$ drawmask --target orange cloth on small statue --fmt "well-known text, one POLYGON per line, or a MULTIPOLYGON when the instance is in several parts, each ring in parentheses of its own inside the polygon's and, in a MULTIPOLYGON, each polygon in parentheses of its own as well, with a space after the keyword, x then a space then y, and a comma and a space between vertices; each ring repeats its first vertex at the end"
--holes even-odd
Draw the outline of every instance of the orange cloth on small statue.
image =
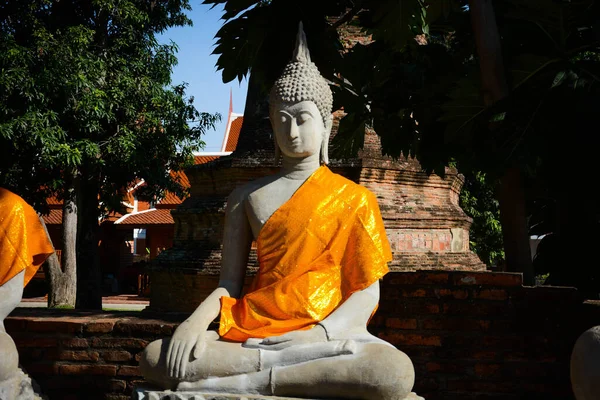
POLYGON ((55 251, 34 209, 19 196, 5 189, 0 188, 0 286, 7 282, 25 269, 24 286, 28 283, 49 255, 55 251))
POLYGON ((257 239, 259 270, 248 293, 240 299, 222 297, 219 335, 226 339, 241 342, 249 338, 262 338, 310 328, 330 314, 353 293, 366 288, 388 273, 387 262, 393 258, 375 196, 365 188, 339 175, 333 173, 324 165, 310 176, 288 201, 279 208, 264 224, 257 239))

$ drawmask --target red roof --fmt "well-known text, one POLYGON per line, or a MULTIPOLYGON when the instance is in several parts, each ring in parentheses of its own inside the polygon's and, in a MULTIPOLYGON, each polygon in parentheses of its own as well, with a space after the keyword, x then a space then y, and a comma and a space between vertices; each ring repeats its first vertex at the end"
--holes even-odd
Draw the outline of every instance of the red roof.
MULTIPOLYGON (((62 225, 62 208, 51 208, 48 215, 43 215, 43 218, 46 225, 62 225)), ((111 212, 109 215, 105 216, 101 222, 109 221, 113 221, 117 220, 122 217, 122 214, 115 212, 111 212)))
POLYGON ((61 200, 60 202, 56 197, 53 196, 46 199, 46 204, 47 202, 48 206, 54 206, 61 205, 63 204, 61 200))
MULTIPOLYGON (((50 209, 50 213, 47 215, 43 215, 43 218, 46 225, 60 225, 62 222, 62 209, 50 209)), ((50 202, 47 203, 51 204, 50 202)))
POLYGON ((152 209, 136 213, 127 214, 115 222, 115 225, 118 225, 124 228, 144 227, 148 225, 171 225, 175 223, 171 215, 170 209, 152 209))
POLYGON ((237 146, 242 125, 243 121, 243 116, 239 116, 232 120, 231 125, 228 132, 225 136, 227 141, 225 145, 224 152, 231 152, 235 150, 237 146))
MULTIPOLYGON (((174 221, 169 211, 184 201, 171 192, 166 191, 164 198, 157 204, 156 208, 128 214, 124 216, 118 213, 114 213, 106 217, 103 221, 115 221, 115 224, 128 228, 141 227, 148 225, 165 225, 174 224, 174 221)), ((60 225, 62 222, 62 209, 55 207, 62 205, 62 202, 53 197, 46 200, 51 209, 49 214, 44 216, 44 220, 47 225, 60 225)), ((238 140, 243 117, 237 117, 233 122, 231 126, 230 135, 227 142, 227 148, 234 147, 230 151, 234 151, 238 140)), ((219 158, 219 155, 197 155, 193 157, 195 165, 208 163, 219 158)), ((186 188, 190 187, 189 179, 183 171, 171 172, 172 179, 178 179, 181 184, 186 188)), ((128 190, 124 195, 123 201, 133 206, 135 187, 140 185, 144 185, 143 181, 138 181, 133 190, 128 190)))

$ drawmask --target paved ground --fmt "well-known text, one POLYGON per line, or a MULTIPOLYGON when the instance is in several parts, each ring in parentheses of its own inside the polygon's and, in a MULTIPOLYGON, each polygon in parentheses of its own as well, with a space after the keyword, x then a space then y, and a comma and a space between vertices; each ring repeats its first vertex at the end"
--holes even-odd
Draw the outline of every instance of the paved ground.
MULTIPOLYGON (((139 296, 131 294, 132 295, 119 295, 102 297, 103 309, 115 310, 138 311, 142 310, 149 305, 149 300, 145 298, 140 298, 139 296)), ((33 298, 26 298, 22 300, 18 307, 29 308, 47 308, 47 299, 43 297, 35 297, 33 298)))

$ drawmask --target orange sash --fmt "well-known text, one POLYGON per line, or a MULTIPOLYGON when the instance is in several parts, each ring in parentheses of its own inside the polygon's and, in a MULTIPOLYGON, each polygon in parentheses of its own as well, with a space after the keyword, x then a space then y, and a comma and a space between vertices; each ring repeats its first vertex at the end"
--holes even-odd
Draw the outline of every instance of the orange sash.
POLYGON ((55 251, 34 209, 30 206, 20 197, 6 189, 0 188, 0 286, 7 282, 19 273, 25 269, 24 287, 28 283, 48 256, 55 251))
POLYGON ((324 319, 353 293, 366 288, 388 273, 387 263, 393 258, 375 196, 365 188, 339 175, 333 173, 323 165, 311 175, 286 203, 281 206, 267 221, 262 228, 257 239, 259 270, 248 293, 240 299, 222 297, 219 336, 231 340, 241 342, 249 338, 261 338, 278 335, 295 330, 308 329, 324 319))

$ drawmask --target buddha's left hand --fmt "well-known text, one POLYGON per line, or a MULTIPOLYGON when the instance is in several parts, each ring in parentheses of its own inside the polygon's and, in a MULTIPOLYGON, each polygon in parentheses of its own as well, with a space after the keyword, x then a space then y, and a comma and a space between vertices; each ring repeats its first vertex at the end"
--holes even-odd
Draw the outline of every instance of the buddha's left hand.
POLYGON ((308 330, 294 331, 278 336, 274 336, 263 339, 249 339, 245 342, 244 347, 259 348, 270 350, 279 350, 296 345, 310 343, 323 342, 327 342, 327 335, 324 328, 320 325, 318 325, 308 330))

